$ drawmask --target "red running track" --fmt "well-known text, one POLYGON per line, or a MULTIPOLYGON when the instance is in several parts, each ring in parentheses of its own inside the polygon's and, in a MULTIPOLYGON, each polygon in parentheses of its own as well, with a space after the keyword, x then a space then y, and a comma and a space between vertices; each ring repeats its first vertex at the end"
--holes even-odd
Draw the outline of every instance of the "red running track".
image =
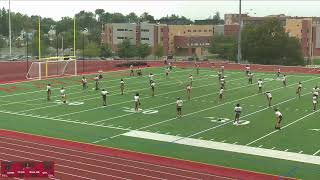
MULTIPOLYGON (((96 179, 101 180, 112 179, 119 180, 117 179, 152 180, 162 180, 166 179, 173 180, 220 180, 243 179, 257 179, 261 180, 268 179, 278 179, 281 177, 271 175, 230 168, 174 159, 163 157, 127 151, 88 144, 28 134, 5 130, 0 130, 0 161, 24 161, 28 160, 37 161, 55 161, 55 179, 71 180, 76 179, 96 179)), ((280 179, 290 179, 282 177, 280 179)))

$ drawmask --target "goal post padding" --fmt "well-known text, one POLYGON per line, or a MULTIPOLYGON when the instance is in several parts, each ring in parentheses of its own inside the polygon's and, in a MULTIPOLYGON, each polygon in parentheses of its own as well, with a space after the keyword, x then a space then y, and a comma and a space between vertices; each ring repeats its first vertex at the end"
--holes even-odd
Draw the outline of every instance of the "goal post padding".
POLYGON ((76 68, 77 64, 75 59, 63 60, 65 59, 59 59, 55 60, 51 59, 49 60, 32 62, 32 63, 29 69, 26 77, 29 79, 41 79, 51 77, 63 76, 67 76, 76 75, 76 68))

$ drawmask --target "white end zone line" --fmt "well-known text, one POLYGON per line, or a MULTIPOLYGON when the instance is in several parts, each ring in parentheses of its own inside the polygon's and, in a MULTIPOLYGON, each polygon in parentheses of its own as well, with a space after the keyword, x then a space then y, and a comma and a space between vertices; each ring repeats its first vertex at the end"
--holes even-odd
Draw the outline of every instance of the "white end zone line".
MULTIPOLYGON (((294 124, 314 114, 320 111, 318 110, 316 111, 315 111, 304 116, 286 125, 281 128, 282 129, 284 129, 292 125, 293 124, 294 124)), ((280 130, 275 130, 271 132, 251 142, 247 144, 246 145, 248 146, 258 141, 260 141, 260 140, 265 138, 279 131, 280 130)))
POLYGON ((198 139, 162 134, 154 133, 143 131, 139 131, 133 130, 122 135, 125 136, 139 138, 171 143, 190 146, 205 148, 210 149, 219 150, 237 153, 252 155, 260 156, 264 157, 280 159, 294 161, 312 164, 320 165, 320 157, 318 156, 311 155, 298 153, 275 150, 263 148, 253 147, 242 145, 232 144, 207 140, 198 139))

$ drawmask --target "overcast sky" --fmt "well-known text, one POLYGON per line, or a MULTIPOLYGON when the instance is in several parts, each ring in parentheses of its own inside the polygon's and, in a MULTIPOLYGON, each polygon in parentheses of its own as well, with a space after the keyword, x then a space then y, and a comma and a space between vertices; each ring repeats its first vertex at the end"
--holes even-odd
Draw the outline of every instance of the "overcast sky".
MULTIPOLYGON (((136 1, 109 1, 111 0, 103 1, 84 1, 86 0, 79 1, 75 0, 69 1, 48 1, 11 0, 11 7, 12 11, 30 15, 40 15, 43 17, 50 17, 57 20, 64 16, 69 16, 71 17, 76 13, 82 10, 90 11, 94 12, 95 9, 101 8, 109 12, 119 12, 125 14, 132 12, 134 12, 139 15, 145 12, 147 12, 157 18, 172 14, 182 15, 192 19, 200 19, 207 18, 215 12, 219 11, 222 15, 226 13, 238 13, 238 1, 231 0, 219 1, 212 0, 202 1, 191 0, 185 1, 175 1, 171 0, 161 1, 152 0, 136 1)), ((243 12, 247 12, 253 16, 263 16, 273 14, 284 14, 292 16, 320 16, 320 1, 312 0, 314 1, 282 1, 274 0, 270 1, 250 0, 243 0, 243 12)), ((8 0, 0 0, 0 7, 8 8, 8 0)))

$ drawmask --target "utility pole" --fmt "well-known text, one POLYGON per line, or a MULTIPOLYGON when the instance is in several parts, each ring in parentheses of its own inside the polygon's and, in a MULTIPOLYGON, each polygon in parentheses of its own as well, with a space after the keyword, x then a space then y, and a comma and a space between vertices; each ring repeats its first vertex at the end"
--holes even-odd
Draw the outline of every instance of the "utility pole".
POLYGON ((241 47, 241 32, 242 28, 241 15, 241 0, 239 0, 239 25, 238 40, 238 49, 237 62, 240 63, 242 58, 241 47))

